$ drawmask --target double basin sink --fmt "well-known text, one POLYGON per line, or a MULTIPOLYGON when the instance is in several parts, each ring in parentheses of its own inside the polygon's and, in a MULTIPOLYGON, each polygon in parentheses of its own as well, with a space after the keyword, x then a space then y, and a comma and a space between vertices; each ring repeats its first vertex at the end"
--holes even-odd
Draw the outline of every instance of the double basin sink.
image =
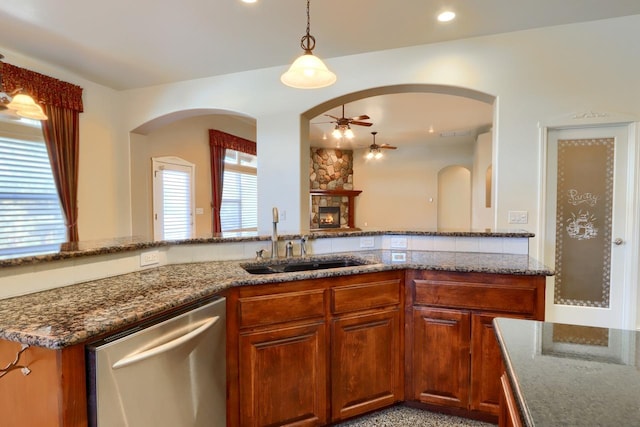
POLYGON ((244 264, 240 266, 246 271, 252 274, 269 274, 318 270, 351 267, 372 264, 364 259, 352 258, 333 258, 311 259, 295 259, 258 263, 244 264))

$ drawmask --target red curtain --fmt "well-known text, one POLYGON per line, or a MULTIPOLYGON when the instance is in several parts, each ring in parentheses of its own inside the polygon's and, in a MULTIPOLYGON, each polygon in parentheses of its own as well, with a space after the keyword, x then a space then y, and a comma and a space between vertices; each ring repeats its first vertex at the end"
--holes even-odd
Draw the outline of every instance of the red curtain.
POLYGON ((48 120, 41 121, 44 139, 47 146, 52 171, 66 221, 68 242, 75 242, 79 240, 77 221, 78 214, 77 207, 77 196, 79 157, 79 113, 83 111, 82 88, 30 70, 0 62, 0 74, 2 78, 0 90, 10 94, 17 90, 21 89, 44 107, 48 120))
POLYGON ((78 217, 77 198, 79 159, 79 115, 77 111, 46 104, 44 110, 49 119, 41 122, 43 133, 48 152, 54 179, 64 214, 66 219, 67 235, 68 242, 77 242, 79 238, 77 222, 78 217))
POLYGON ((257 151, 255 142, 230 134, 217 130, 209 129, 210 158, 212 191, 212 230, 214 234, 222 231, 221 227, 220 210, 222 201, 224 170, 224 161, 226 149, 230 149, 254 155, 256 155, 257 151))

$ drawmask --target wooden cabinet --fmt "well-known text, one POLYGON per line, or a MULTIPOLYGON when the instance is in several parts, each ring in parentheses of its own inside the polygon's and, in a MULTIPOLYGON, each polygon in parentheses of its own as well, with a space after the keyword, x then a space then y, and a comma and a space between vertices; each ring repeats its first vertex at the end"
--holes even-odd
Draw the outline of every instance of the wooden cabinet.
POLYGON ((390 405, 403 399, 402 390, 401 312, 400 308, 402 286, 399 278, 394 277, 389 280, 372 281, 332 288, 331 353, 331 419, 335 422, 390 405))
POLYGON ((267 330, 241 334, 239 339, 240 371, 240 426, 256 426, 289 424, 304 425, 317 425, 326 423, 326 397, 327 392, 326 375, 327 366, 325 326, 323 320, 295 326, 284 325, 267 330))
POLYGON ((397 271, 236 288, 228 294, 228 362, 229 396, 228 425, 256 426, 297 425, 323 425, 393 404, 403 399, 402 367, 403 295, 402 288, 404 273, 397 271))
POLYGON ((520 427, 523 425, 520 418, 516 401, 506 372, 504 372, 500 378, 501 387, 500 394, 500 404, 499 423, 499 427, 520 427))
POLYGON ((406 298, 407 326, 406 350, 408 355, 405 376, 407 400, 458 409, 462 415, 487 414, 496 418, 499 412, 500 378, 503 371, 499 346, 494 334, 492 322, 494 317, 518 317, 544 320, 544 276, 499 275, 478 273, 459 273, 435 271, 414 271, 407 274, 406 298))
MULTIPOLYGON (((38 426, 43 427, 66 427, 85 426, 87 409, 84 363, 84 347, 80 345, 58 350, 54 350, 36 347, 30 347, 22 353, 18 364, 29 368, 31 372, 26 376, 19 370, 12 370, 0 379, 0 424, 4 427, 38 426)), ((15 360, 17 352, 22 348, 18 343, 0 340, 0 365, 2 369, 15 360)))
POLYGON ((469 320, 470 314, 459 311, 425 307, 414 307, 413 312, 413 325, 411 357, 412 371, 406 382, 413 384, 409 397, 421 402, 456 407, 466 408, 468 403, 469 385, 470 324, 469 320))

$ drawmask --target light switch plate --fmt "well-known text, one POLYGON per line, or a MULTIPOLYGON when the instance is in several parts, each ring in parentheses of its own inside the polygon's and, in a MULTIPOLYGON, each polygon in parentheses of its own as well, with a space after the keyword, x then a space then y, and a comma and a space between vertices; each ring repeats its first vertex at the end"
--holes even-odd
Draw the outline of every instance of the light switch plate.
POLYGON ((511 224, 527 224, 528 222, 528 212, 526 211, 508 211, 508 223, 511 224))

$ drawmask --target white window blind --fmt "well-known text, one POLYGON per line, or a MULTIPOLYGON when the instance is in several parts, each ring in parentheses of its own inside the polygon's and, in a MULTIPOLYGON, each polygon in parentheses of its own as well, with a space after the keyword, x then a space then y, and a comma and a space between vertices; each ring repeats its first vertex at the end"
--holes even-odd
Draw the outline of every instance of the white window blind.
POLYGON ((226 150, 222 203, 221 208, 221 227, 223 232, 240 232, 257 230, 257 177, 256 156, 231 150, 226 150))
POLYGON ((44 142, 26 141, 2 137, 0 135, 0 258, 34 255, 59 251, 61 243, 66 242, 66 230, 64 219, 52 174, 47 151, 44 142))
POLYGON ((164 215, 163 226, 163 231, 164 239, 170 240, 179 239, 187 239, 191 237, 192 228, 191 207, 191 173, 183 171, 166 169, 162 171, 163 187, 163 211, 164 215))

